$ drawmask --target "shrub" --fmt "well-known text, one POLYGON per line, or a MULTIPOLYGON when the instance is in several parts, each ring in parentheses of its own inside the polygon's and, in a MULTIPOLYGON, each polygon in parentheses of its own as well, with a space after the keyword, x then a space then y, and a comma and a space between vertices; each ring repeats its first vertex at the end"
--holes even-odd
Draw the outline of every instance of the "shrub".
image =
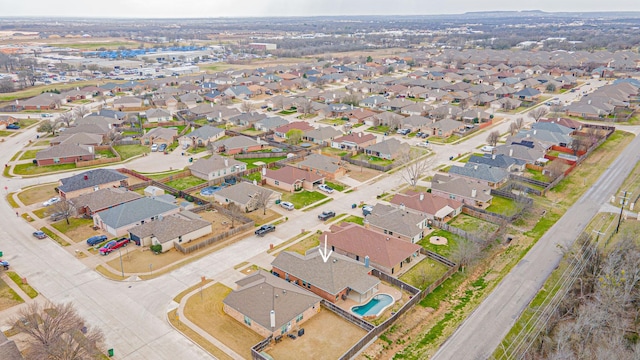
POLYGON ((151 245, 150 248, 154 253, 158 254, 162 252, 162 245, 158 244, 154 244, 156 245, 151 245))

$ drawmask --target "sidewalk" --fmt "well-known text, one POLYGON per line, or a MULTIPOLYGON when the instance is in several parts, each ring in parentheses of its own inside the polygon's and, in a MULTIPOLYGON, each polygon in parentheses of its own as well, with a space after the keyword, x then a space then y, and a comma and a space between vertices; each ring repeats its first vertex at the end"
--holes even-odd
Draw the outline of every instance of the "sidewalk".
POLYGON ((11 326, 7 320, 17 318, 22 311, 32 303, 37 302, 46 302, 47 300, 40 294, 33 299, 32 299, 7 275, 5 271, 0 272, 0 277, 11 289, 15 291, 18 296, 25 302, 11 307, 0 312, 0 318, 5 319, 0 325, 0 331, 5 331, 11 328, 11 326))

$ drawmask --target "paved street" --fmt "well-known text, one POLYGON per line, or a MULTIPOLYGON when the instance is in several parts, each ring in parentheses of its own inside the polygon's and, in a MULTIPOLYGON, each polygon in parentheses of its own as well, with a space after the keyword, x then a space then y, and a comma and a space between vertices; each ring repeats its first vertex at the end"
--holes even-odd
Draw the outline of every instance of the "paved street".
POLYGON ((595 183, 537 243, 503 280, 487 298, 464 322, 459 328, 442 346, 432 359, 486 359, 491 355, 544 283, 553 270, 559 263, 563 255, 558 248, 558 244, 565 248, 570 247, 592 218, 618 189, 640 159, 640 138, 636 137, 617 159, 610 163, 605 172, 595 183))

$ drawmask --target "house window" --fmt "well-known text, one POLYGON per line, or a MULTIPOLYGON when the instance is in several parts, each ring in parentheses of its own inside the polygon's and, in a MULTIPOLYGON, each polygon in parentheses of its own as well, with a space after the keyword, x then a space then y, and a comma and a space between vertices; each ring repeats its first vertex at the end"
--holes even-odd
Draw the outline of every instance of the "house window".
POLYGON ((183 239, 182 240, 182 236, 179 236, 178 239, 179 243, 181 243, 183 239))
POLYGON ((311 284, 309 283, 307 283, 307 288, 310 289, 311 289, 311 284))
POLYGON ((285 279, 286 281, 290 281, 290 278, 288 273, 285 273, 285 279))
POLYGON ((296 323, 302 321, 303 319, 303 314, 301 314, 297 316, 296 319, 296 323))
POLYGON ((276 180, 275 183, 275 185, 279 185, 279 181, 276 180))
POLYGON ((54 163, 59 163, 60 162, 60 158, 53 158, 54 163))
POLYGON ((245 316, 244 317, 244 323, 248 325, 249 326, 251 326, 251 319, 249 317, 245 316))

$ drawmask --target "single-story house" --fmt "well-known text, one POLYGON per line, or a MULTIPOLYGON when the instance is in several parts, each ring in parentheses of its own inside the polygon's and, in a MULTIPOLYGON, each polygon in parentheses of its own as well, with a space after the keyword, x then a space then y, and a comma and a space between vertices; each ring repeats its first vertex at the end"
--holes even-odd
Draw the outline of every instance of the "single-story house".
POLYGON ((305 256, 292 252, 284 251, 279 253, 272 263, 272 273, 285 280, 308 290, 330 302, 335 303, 348 298, 360 303, 365 302, 377 293, 380 282, 378 278, 370 275, 372 268, 366 265, 342 255, 335 253, 331 254, 328 261, 324 262, 318 251, 313 251, 305 256))
POLYGON ((156 144, 165 144, 169 145, 173 143, 174 139, 177 137, 178 133, 177 129, 169 128, 158 127, 152 129, 148 132, 143 135, 141 139, 143 144, 147 145, 156 144))
POLYGON ((409 144, 402 142, 394 138, 390 138, 378 143, 369 146, 365 148, 365 154, 376 157, 388 160, 393 160, 397 158, 401 153, 408 153, 410 148, 409 144))
POLYGON ((465 128, 465 124, 463 122, 447 118, 440 120, 426 126, 425 132, 429 133, 430 135, 442 137, 446 138, 452 136, 455 131, 461 130, 465 128))
POLYGON ((296 329, 320 311, 320 297, 300 287, 262 270, 258 271, 236 282, 238 288, 232 291, 223 301, 223 311, 227 314, 263 337, 280 336, 296 329))
POLYGON ((434 219, 442 221, 446 221, 453 218, 462 212, 462 202, 458 200, 435 196, 434 194, 422 192, 410 192, 405 194, 399 193, 394 195, 390 202, 399 207, 403 206, 408 211, 424 215, 430 220, 434 219))
POLYGON ((60 179, 58 189, 61 198, 68 200, 79 196, 83 194, 92 193, 101 189, 109 188, 122 187, 128 186, 128 177, 125 175, 113 169, 99 169, 90 170, 73 176, 60 179))
POLYGON ((295 121, 274 129, 274 137, 282 139, 288 139, 287 132, 294 129, 301 130, 304 134, 304 132, 315 129, 305 121, 295 121))
POLYGON ((94 160, 95 156, 94 147, 89 145, 63 144, 57 145, 38 151, 36 155, 36 162, 38 166, 63 164, 70 163, 75 163, 81 161, 94 160))
POLYGON ((61 95, 53 93, 43 93, 36 96, 26 100, 17 102, 17 107, 21 107, 25 110, 50 110, 58 108, 62 104, 66 104, 66 98, 61 95))
POLYGON ((426 215, 407 211, 404 206, 394 207, 394 206, 378 203, 373 208, 372 212, 365 217, 366 223, 372 228, 384 234, 389 237, 394 237, 414 243, 420 241, 424 235, 424 229, 428 228, 428 219, 426 215))
POLYGON ((297 191, 301 189, 312 191, 315 185, 319 185, 324 183, 325 177, 312 171, 300 169, 293 166, 286 166, 276 170, 267 169, 263 175, 267 185, 273 186, 286 191, 291 192, 297 191))
POLYGON ((115 236, 122 236, 128 234, 128 230, 136 226, 180 212, 180 207, 174 204, 148 197, 143 197, 94 214, 93 221, 95 226, 115 236))
POLYGON ((257 121, 254 125, 254 129, 261 131, 269 131, 285 125, 289 123, 289 121, 281 117, 278 116, 274 117, 268 117, 264 119, 257 121))
POLYGON ((173 117, 170 112, 163 109, 153 108, 155 109, 150 109, 145 112, 145 115, 147 119, 147 121, 151 123, 164 122, 172 121, 173 117))
POLYGON ((220 156, 221 155, 214 155, 209 158, 203 158, 199 159, 192 165, 189 168, 193 176, 209 181, 219 178, 223 178, 229 175, 237 175, 241 172, 246 170, 247 164, 243 162, 238 161, 233 158, 220 156))
POLYGON ((228 155, 233 155, 241 153, 247 153, 262 150, 267 144, 261 141, 259 137, 254 140, 253 138, 246 136, 236 136, 230 137, 226 139, 215 141, 212 145, 214 150, 218 152, 223 152, 228 155))
POLYGON ((188 146, 193 147, 206 146, 210 143, 224 136, 225 134, 225 130, 210 125, 206 125, 191 131, 190 133, 184 135, 179 138, 179 142, 181 146, 188 146))
POLYGON ((123 187, 115 188, 112 187, 108 188, 104 188, 77 196, 77 197, 67 199, 73 204, 79 216, 84 215, 92 216, 96 213, 119 205, 131 201, 141 198, 142 196, 136 192, 130 191, 123 187))
POLYGON ((183 216, 183 213, 190 213, 185 210, 184 212, 167 216, 162 216, 152 221, 147 222, 131 228, 128 230, 130 239, 140 246, 162 245, 162 253, 174 248, 174 244, 180 244, 189 242, 212 233, 212 223, 198 218, 196 214, 191 213, 194 216, 183 216))
POLYGON ((483 154, 482 156, 472 155, 469 159, 468 163, 481 163, 492 167, 496 167, 501 168, 508 172, 524 171, 526 164, 524 161, 507 156, 503 154, 483 154))
POLYGON ((331 126, 320 126, 319 128, 310 130, 305 132, 302 137, 302 140, 317 144, 322 145, 330 144, 334 138, 341 136, 343 134, 342 131, 338 130, 331 126))
POLYGON ((336 179, 346 175, 347 170, 346 167, 342 166, 340 160, 335 158, 330 157, 319 154, 311 154, 302 161, 294 165, 300 169, 314 171, 319 174, 324 176, 328 179, 336 179))
POLYGON ((242 181, 232 186, 224 188, 214 193, 214 199, 218 202, 224 205, 231 203, 234 203, 246 211, 247 213, 258 209, 259 205, 257 200, 260 194, 269 194, 269 202, 274 202, 281 199, 281 193, 267 189, 257 185, 242 181))
POLYGON ((52 146, 64 144, 78 145, 97 146, 102 144, 103 140, 103 136, 98 134, 84 133, 77 133, 69 134, 63 133, 63 134, 51 139, 49 144, 52 146))
POLYGON ((143 105, 143 100, 140 98, 132 96, 125 96, 118 99, 114 100, 113 107, 121 111, 132 110, 139 110, 143 105))
POLYGON ((358 150, 363 149, 369 146, 376 144, 377 139, 375 135, 370 133, 357 132, 352 132, 348 134, 334 139, 331 143, 331 147, 338 149, 345 150, 358 150))
POLYGON ((485 183, 492 188, 497 188, 506 182, 509 178, 509 173, 504 169, 480 163, 467 163, 463 166, 458 166, 454 165, 450 167, 448 173, 454 176, 463 177, 478 181, 485 183))
POLYGON ((341 223, 343 224, 331 226, 330 232, 324 232, 321 236, 322 240, 326 235, 328 247, 335 253, 340 254, 365 264, 368 258, 372 267, 391 275, 398 274, 413 258, 418 256, 421 246, 389 236, 353 223, 341 223))
POLYGON ((444 174, 435 174, 432 180, 432 194, 436 196, 459 201, 467 205, 484 209, 491 205, 492 199, 491 188, 484 183, 460 177, 454 177, 444 174))

